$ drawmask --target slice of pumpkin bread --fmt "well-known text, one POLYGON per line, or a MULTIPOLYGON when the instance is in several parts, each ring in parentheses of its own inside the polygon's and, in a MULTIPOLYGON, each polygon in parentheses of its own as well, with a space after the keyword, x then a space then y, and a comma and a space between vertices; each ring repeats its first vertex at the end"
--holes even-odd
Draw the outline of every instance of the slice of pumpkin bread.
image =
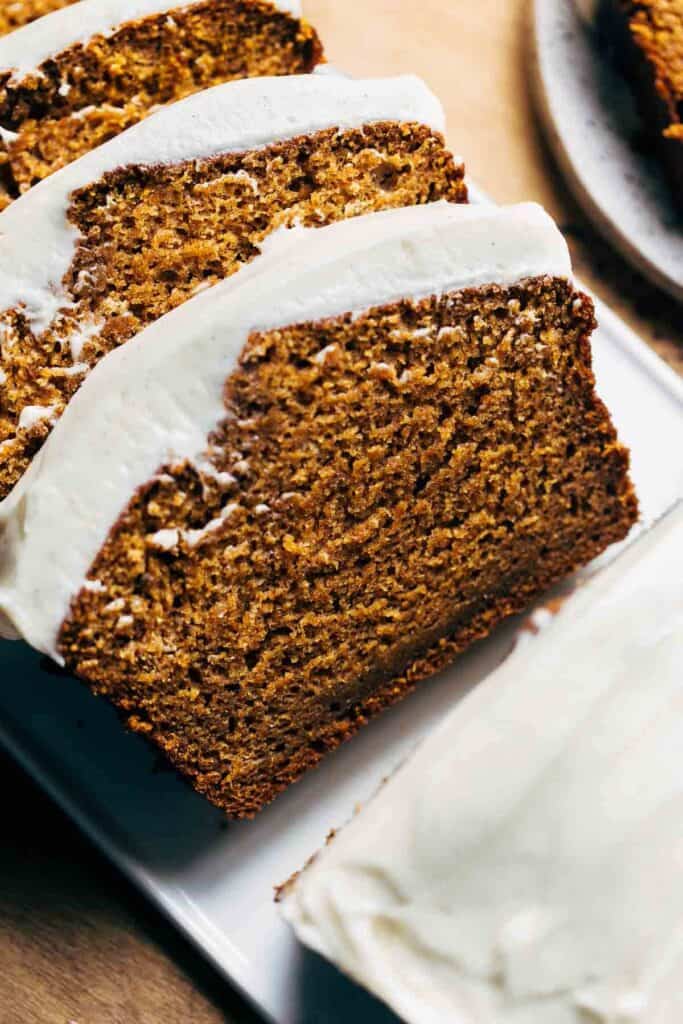
POLYGON ((594 323, 592 301, 572 287, 567 247, 551 219, 534 204, 494 210, 440 203, 370 215, 316 230, 282 231, 243 273, 190 300, 101 361, 70 404, 32 468, 0 509, 0 603, 5 625, 63 664, 121 710, 130 727, 153 740, 202 793, 232 816, 250 816, 368 720, 554 582, 626 535, 637 514, 627 470, 628 456, 594 387, 589 339, 594 323))

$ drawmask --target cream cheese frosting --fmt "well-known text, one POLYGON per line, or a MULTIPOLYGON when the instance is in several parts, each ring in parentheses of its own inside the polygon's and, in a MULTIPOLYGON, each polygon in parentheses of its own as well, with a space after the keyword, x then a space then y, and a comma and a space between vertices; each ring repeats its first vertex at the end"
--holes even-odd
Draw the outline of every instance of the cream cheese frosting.
MULTIPOLYGON (((96 35, 109 36, 124 23, 164 11, 172 12, 193 6, 200 0, 185 0, 181 3, 170 0, 80 0, 80 2, 46 15, 0 38, 0 73, 11 69, 13 79, 17 80, 32 72, 37 72, 44 61, 71 46, 86 41, 96 35)), ((298 17, 301 13, 300 0, 266 0, 276 8, 298 17)))
POLYGON ((406 297, 416 299, 492 282, 508 284, 536 275, 570 276, 571 268, 566 244, 552 220, 535 203, 497 209, 438 203, 372 214, 317 229, 282 229, 269 238, 264 253, 238 274, 201 293, 148 327, 130 342, 106 356, 86 379, 24 477, 0 507, 0 623, 5 634, 22 636, 35 647, 60 661, 57 643, 59 629, 109 531, 136 490, 165 464, 188 458, 199 465, 206 461, 207 437, 223 418, 223 387, 250 333, 370 308, 406 297))
POLYGON ((532 641, 520 646, 492 676, 456 707, 364 808, 284 891, 282 909, 300 939, 372 990, 410 1024, 677 1024, 683 1018, 683 504, 569 599, 556 619, 532 641))
POLYGON ((166 164, 265 147, 271 143, 333 127, 345 130, 380 121, 419 122, 441 132, 445 129, 442 105, 419 78, 411 75, 380 79, 355 80, 336 75, 304 75, 240 80, 219 85, 165 108, 42 181, 0 214, 0 311, 22 303, 35 334, 45 329, 59 308, 69 301, 61 285, 80 237, 77 228, 66 219, 71 192, 101 178, 108 171, 131 164, 166 164))

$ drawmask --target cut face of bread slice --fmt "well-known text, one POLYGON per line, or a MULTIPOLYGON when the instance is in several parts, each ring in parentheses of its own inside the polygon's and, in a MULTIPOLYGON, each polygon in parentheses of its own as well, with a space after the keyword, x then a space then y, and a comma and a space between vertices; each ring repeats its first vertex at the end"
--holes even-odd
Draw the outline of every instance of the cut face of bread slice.
POLYGON ((591 301, 571 288, 567 247, 552 221, 535 205, 492 210, 441 203, 361 217, 315 231, 282 232, 245 272, 192 299, 100 362, 73 400, 43 450, 1 509, 0 602, 6 624, 122 708, 131 727, 154 740, 203 793, 234 817, 252 814, 378 711, 394 702, 546 587, 626 534, 637 513, 624 450, 594 389, 588 338, 594 323, 591 301))
POLYGON ((77 0, 3 0, 0 10, 0 35, 5 35, 45 15, 74 3, 77 0))
POLYGON ((675 1024, 681 1013, 683 889, 681 882, 683 799, 683 509, 681 505, 578 591, 539 636, 520 645, 494 674, 465 698, 355 817, 280 892, 283 911, 301 939, 388 1003, 405 1023, 578 1024, 585 1021, 675 1024))
POLYGON ((5 496, 20 476, 83 379, 101 357, 201 289, 228 277, 255 256, 270 230, 295 223, 316 226, 384 208, 466 198, 462 169, 444 146, 442 107, 421 81, 412 76, 363 81, 322 74, 236 81, 207 91, 164 110, 44 181, 0 216, 0 498, 5 496))
POLYGON ((81 0, 0 39, 0 172, 6 204, 53 172, 144 118, 158 107, 228 80, 257 76, 297 74, 311 71, 321 58, 323 50, 313 29, 300 19, 297 0, 119 0, 81 0))

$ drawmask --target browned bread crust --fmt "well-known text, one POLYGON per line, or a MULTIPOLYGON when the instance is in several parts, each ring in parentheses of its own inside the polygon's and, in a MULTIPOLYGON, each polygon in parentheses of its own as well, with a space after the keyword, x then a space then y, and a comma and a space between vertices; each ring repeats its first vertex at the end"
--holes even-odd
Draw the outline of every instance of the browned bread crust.
POLYGON ((595 393, 588 336, 594 325, 592 303, 562 279, 536 278, 507 289, 492 285, 416 302, 402 301, 366 312, 252 335, 225 386, 226 418, 211 438, 209 471, 188 463, 166 466, 131 498, 88 574, 98 584, 79 592, 58 640, 68 668, 119 707, 131 728, 155 742, 197 789, 233 817, 250 816, 379 711, 396 702, 507 616, 626 533, 638 514, 625 449, 619 445, 607 411, 595 393))

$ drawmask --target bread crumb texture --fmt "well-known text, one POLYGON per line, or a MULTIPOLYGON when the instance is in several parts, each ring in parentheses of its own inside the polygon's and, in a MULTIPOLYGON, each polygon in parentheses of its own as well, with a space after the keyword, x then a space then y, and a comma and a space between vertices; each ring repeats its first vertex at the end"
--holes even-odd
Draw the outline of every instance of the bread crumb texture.
POLYGON ((683 0, 630 0, 624 5, 630 20, 630 28, 634 40, 646 57, 651 67, 656 91, 666 107, 669 122, 664 131, 665 136, 683 141, 683 0))
POLYGON ((334 128, 248 152, 163 167, 128 167, 74 193, 68 215, 81 239, 64 282, 65 303, 46 330, 36 337, 20 306, 0 313, 0 498, 6 495, 25 469, 90 369, 107 353, 198 291, 229 276, 254 257, 267 233, 284 225, 318 226, 369 212, 441 200, 466 201, 463 166, 456 166, 441 137, 425 126, 387 122, 341 132, 334 128))
POLYGON ((3 0, 0 10, 0 35, 4 35, 48 13, 70 5, 76 0, 3 0))
POLYGON ((594 325, 592 303, 561 279, 535 278, 506 289, 494 285, 416 302, 404 301, 368 311, 251 335, 225 387, 225 413, 198 464, 166 465, 133 496, 91 567, 91 586, 77 594, 58 640, 68 668, 117 705, 130 727, 156 743, 198 790, 233 817, 250 816, 379 711, 395 702, 551 584, 624 536, 636 517, 636 501, 627 473, 628 455, 618 442, 606 409, 595 394, 588 337, 594 325))
POLYGON ((0 71, 0 126, 17 136, 0 142, 0 209, 40 180, 144 118, 159 107, 220 83, 245 77, 307 73, 322 59, 322 47, 314 29, 304 21, 274 7, 265 0, 203 0, 188 7, 162 12, 125 23, 108 36, 96 35, 84 44, 77 43, 48 59, 35 71, 16 79, 9 68, 0 71))

